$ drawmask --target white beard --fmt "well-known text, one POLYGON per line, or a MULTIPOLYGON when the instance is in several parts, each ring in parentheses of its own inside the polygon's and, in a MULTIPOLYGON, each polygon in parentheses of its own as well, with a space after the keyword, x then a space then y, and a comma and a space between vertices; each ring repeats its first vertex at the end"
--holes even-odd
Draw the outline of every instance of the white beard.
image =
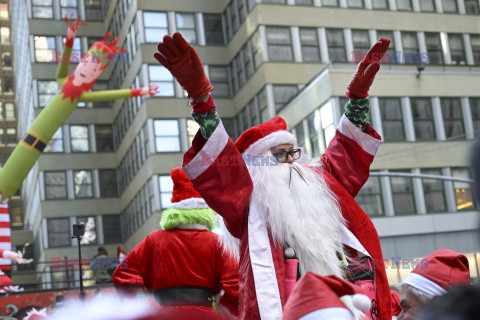
POLYGON ((307 270, 322 275, 332 274, 342 276, 341 263, 337 256, 337 252, 343 253, 340 231, 341 226, 344 222, 336 199, 323 178, 306 165, 307 160, 305 156, 291 164, 280 163, 276 166, 248 166, 254 186, 250 200, 257 203, 261 217, 268 227, 275 242, 292 247, 300 261, 300 271, 303 275, 307 270))

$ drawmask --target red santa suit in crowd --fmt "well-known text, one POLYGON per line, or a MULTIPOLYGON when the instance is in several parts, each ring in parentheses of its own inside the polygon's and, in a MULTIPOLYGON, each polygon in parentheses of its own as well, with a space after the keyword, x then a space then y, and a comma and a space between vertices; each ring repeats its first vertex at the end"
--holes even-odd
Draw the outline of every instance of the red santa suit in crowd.
POLYGON ((171 175, 174 185, 172 197, 172 206, 162 214, 161 225, 164 230, 158 230, 150 234, 135 247, 126 257, 115 271, 113 277, 113 281, 118 291, 134 292, 142 289, 154 294, 162 309, 185 309, 185 311, 203 311, 213 317, 212 305, 223 311, 227 311, 236 316, 238 307, 238 264, 231 253, 224 247, 217 234, 210 231, 214 228, 216 218, 214 213, 195 190, 190 181, 181 168, 174 168, 171 175), (175 301, 170 300, 173 294, 191 294, 190 289, 211 292, 209 296, 200 302, 195 296, 193 301, 179 299, 175 301), (218 296, 216 306, 214 302, 214 296, 218 296), (224 295, 219 296, 222 290, 224 295))
MULTIPOLYGON (((368 178, 370 165, 381 141, 380 137, 370 125, 360 130, 344 116, 339 123, 335 136, 319 162, 308 168, 304 163, 281 163, 276 171, 271 149, 286 144, 296 147, 296 139, 287 129, 285 121, 279 117, 249 129, 234 143, 227 133, 215 110, 212 97, 206 96, 213 88, 205 75, 199 58, 193 47, 188 44, 179 33, 167 37, 158 46, 159 52, 154 55, 174 76, 194 100, 192 115, 200 125, 200 129, 192 142, 192 146, 184 156, 183 168, 208 205, 224 218, 225 225, 231 235, 239 240, 239 281, 239 319, 280 319, 292 281, 292 262, 284 259, 292 253, 298 257, 301 272, 311 271, 321 275, 344 275, 344 271, 336 253, 343 253, 351 259, 351 265, 360 263, 360 257, 369 261, 369 267, 352 268, 358 270, 371 268, 374 275, 373 280, 357 283, 368 288, 368 293, 372 300, 371 318, 384 320, 391 319, 391 297, 378 236, 373 224, 356 202, 354 198, 368 178), (278 179, 268 171, 284 175, 285 169, 290 172, 290 179, 278 179)), ((375 75, 379 68, 379 60, 388 47, 389 39, 382 39, 367 54, 368 61, 362 61, 349 86, 352 99, 365 98, 375 75)), ((346 302, 347 306, 352 307, 351 302, 346 302)))

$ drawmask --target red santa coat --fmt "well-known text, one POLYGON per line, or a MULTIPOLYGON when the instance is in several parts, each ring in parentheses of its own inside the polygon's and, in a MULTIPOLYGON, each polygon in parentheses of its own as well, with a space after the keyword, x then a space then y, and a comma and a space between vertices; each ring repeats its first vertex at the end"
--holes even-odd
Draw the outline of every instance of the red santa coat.
MULTIPOLYGON (((151 292, 161 289, 173 287, 186 287, 191 286, 209 288, 215 295, 224 289, 224 293, 220 299, 220 304, 228 308, 231 314, 237 315, 238 306, 238 263, 225 252, 216 234, 207 230, 200 230, 175 228, 167 230, 158 230, 150 234, 131 251, 114 272, 113 281, 116 288, 127 290, 133 287, 143 287, 151 292)), ((213 309, 205 307, 196 307, 208 311, 213 309)))
MULTIPOLYGON (((184 156, 183 168, 192 181, 195 188, 202 196, 210 207, 224 218, 225 224, 231 234, 240 239, 239 286, 240 291, 239 302, 239 319, 282 319, 282 309, 285 303, 284 272, 285 268, 282 244, 274 244, 268 228, 260 218, 256 203, 249 201, 253 186, 248 170, 242 163, 241 155, 221 123, 206 142, 199 131, 194 139, 192 146, 184 156)), ((391 308, 390 293, 378 236, 372 222, 353 199, 369 177, 369 169, 382 138, 369 125, 365 132, 360 131, 343 115, 335 135, 321 159, 321 163, 316 169, 326 180, 338 199, 342 213, 348 224, 343 233, 342 240, 344 244, 372 257, 375 265, 375 285, 378 319, 384 320, 391 319, 391 308)))

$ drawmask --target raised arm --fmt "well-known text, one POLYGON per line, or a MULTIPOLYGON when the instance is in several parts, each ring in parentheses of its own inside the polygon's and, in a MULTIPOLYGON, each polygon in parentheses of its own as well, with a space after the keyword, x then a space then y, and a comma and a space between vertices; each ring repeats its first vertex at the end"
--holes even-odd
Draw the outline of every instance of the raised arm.
POLYGON ((369 169, 381 141, 381 137, 376 132, 367 121, 367 117, 369 110, 369 106, 368 91, 373 82, 374 78, 380 67, 379 62, 388 48, 390 40, 386 38, 381 38, 369 51, 364 58, 359 64, 347 87, 348 90, 346 95, 349 99, 345 107, 345 113, 340 122, 335 136, 330 143, 325 153, 321 158, 321 163, 324 169, 335 177, 349 192, 353 197, 357 194, 369 177, 369 169))
POLYGON ((70 61, 70 57, 72 52, 74 41, 76 34, 77 30, 79 29, 81 25, 86 25, 86 23, 80 23, 80 17, 73 21, 65 16, 65 21, 68 27, 66 37, 65 44, 62 53, 61 57, 57 57, 57 60, 60 59, 59 64, 56 75, 56 79, 58 83, 60 88, 63 86, 68 79, 68 72, 70 61))
POLYGON ((196 51, 179 33, 174 33, 173 38, 167 35, 163 38, 164 42, 158 44, 158 52, 154 55, 157 60, 171 72, 192 99, 192 115, 200 127, 192 143, 192 147, 184 154, 183 169, 192 181, 195 188, 202 196, 210 207, 224 218, 225 225, 233 236, 239 237, 246 211, 249 198, 253 187, 248 170, 242 163, 241 155, 228 135, 218 115, 212 98, 208 93, 214 89, 206 76, 202 64, 196 51))
POLYGON ((158 85, 150 85, 152 86, 132 89, 103 90, 90 92, 83 92, 81 96, 79 101, 84 102, 96 102, 100 101, 111 100, 141 96, 150 95, 155 95, 158 91, 158 85))

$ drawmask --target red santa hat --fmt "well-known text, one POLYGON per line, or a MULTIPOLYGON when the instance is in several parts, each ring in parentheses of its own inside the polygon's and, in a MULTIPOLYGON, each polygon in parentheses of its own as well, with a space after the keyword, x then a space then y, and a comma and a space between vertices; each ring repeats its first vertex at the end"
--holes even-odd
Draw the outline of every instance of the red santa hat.
POLYGON ((363 311, 368 311, 371 306, 371 302, 369 298, 361 293, 364 291, 359 287, 354 285, 349 282, 334 275, 322 276, 309 272, 307 272, 299 281, 296 285, 284 308, 283 320, 309 319, 324 320, 333 320, 354 319, 353 315, 339 298, 345 295, 353 295, 353 305, 357 308, 363 311))
POLYGON ((441 249, 432 253, 420 261, 419 263, 401 283, 410 285, 428 294, 436 296, 444 294, 449 287, 456 285, 470 285, 469 263, 467 257, 464 255, 449 249, 441 249))
POLYGON ((255 156, 259 156, 264 154, 268 150, 279 145, 288 144, 296 145, 296 139, 294 135, 287 131, 287 125, 284 119, 277 116, 268 121, 253 127, 247 130, 236 140, 235 145, 241 154, 249 154, 255 156))
POLYGON ((200 194, 194 188, 192 183, 182 168, 177 167, 171 170, 171 177, 174 183, 171 201, 172 203, 172 208, 183 209, 195 209, 208 208, 208 206, 200 194))

